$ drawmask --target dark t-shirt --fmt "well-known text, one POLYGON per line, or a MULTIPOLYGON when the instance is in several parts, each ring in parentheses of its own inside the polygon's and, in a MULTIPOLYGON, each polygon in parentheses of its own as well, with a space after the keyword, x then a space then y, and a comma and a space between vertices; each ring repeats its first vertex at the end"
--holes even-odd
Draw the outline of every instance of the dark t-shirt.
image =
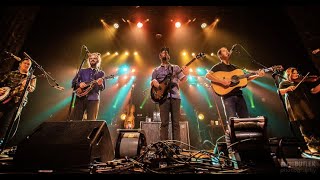
MULTIPOLYGON (((285 93, 285 101, 287 110, 289 114, 289 117, 291 121, 310 119, 314 116, 317 112, 315 110, 315 104, 312 99, 316 99, 316 95, 311 94, 310 91, 311 87, 313 87, 315 83, 307 82, 302 82, 294 91, 285 93)), ((279 84, 279 89, 283 89, 288 87, 291 86, 297 86, 299 82, 291 82, 287 80, 283 81, 279 84)))
MULTIPOLYGON (((223 71, 226 72, 230 72, 236 69, 240 69, 235 65, 231 64, 228 65, 224 63, 221 62, 216 64, 211 68, 212 73, 213 72, 223 71)), ((231 96, 235 96, 242 95, 242 92, 241 87, 238 87, 234 89, 227 94, 222 96, 224 98, 230 97, 231 96)))

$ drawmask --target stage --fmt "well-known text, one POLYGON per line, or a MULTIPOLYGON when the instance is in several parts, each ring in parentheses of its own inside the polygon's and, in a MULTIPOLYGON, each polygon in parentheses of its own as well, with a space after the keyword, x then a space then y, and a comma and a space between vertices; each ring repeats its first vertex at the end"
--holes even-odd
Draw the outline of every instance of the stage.
MULTIPOLYGON (((15 174, 24 175, 47 174, 86 174, 90 175, 99 174, 103 175, 118 174, 165 174, 169 175, 174 174, 206 174, 233 175, 238 174, 261 175, 279 175, 302 174, 315 175, 319 173, 320 168, 320 157, 315 155, 313 156, 303 152, 299 155, 295 155, 284 149, 285 154, 279 155, 282 153, 271 151, 270 156, 263 157, 261 156, 255 159, 248 159, 244 158, 239 160, 239 156, 230 154, 221 146, 213 150, 197 150, 183 149, 176 145, 176 142, 171 140, 152 143, 142 147, 139 152, 136 151, 139 145, 135 142, 123 143, 121 147, 115 147, 115 158, 102 162, 98 162, 97 159, 93 160, 93 151, 91 151, 90 160, 80 156, 76 159, 84 159, 81 163, 75 160, 69 160, 67 152, 57 155, 44 152, 47 156, 39 158, 39 154, 29 153, 31 154, 23 153, 17 154, 17 147, 12 147, 3 151, 0 160, 1 164, 0 169, 0 174, 4 174, 8 175, 15 174), (87 164, 80 164, 87 161, 87 164), (29 156, 27 157, 17 157, 19 156, 29 156)), ((46 147, 33 147, 41 150, 46 151, 46 147)))

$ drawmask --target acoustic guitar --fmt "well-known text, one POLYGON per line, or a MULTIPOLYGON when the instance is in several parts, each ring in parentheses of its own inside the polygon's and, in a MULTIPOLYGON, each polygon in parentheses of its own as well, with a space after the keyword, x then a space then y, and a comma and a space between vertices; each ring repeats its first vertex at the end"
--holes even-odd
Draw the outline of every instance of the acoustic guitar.
MULTIPOLYGON (((245 87, 248 83, 248 82, 247 78, 253 75, 259 74, 257 73, 260 71, 256 71, 249 73, 245 74, 243 70, 241 69, 235 69, 235 70, 228 72, 220 71, 214 72, 210 71, 209 73, 212 75, 226 80, 230 80, 231 82, 232 83, 228 86, 224 86, 223 84, 213 82, 212 84, 211 82, 211 86, 215 93, 216 93, 219 95, 225 95, 232 91, 234 89, 238 87, 243 88, 241 87, 245 87)), ((273 71, 278 70, 283 70, 283 67, 280 65, 276 65, 278 66, 273 66, 269 68, 261 69, 265 72, 273 71)))
MULTIPOLYGON (((173 75, 168 75, 160 82, 159 83, 159 87, 155 88, 157 87, 152 86, 150 92, 152 101, 156 103, 160 103, 160 104, 164 102, 167 98, 168 92, 169 91, 170 79, 172 79, 176 77, 176 76, 182 72, 182 70, 179 71, 179 72, 173 75)), ((205 57, 205 53, 199 53, 196 57, 189 61, 185 66, 188 66, 193 62, 198 59, 205 57)))
POLYGON ((126 108, 126 117, 124 121, 124 128, 127 129, 133 129, 135 126, 135 117, 134 115, 135 111, 135 107, 132 102, 132 95, 133 89, 134 87, 131 88, 131 93, 129 102, 126 108))

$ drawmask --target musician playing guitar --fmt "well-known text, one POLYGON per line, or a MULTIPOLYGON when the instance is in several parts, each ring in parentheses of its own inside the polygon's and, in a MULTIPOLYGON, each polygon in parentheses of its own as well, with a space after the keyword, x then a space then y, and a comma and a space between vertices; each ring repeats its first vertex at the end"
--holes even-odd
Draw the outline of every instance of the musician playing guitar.
POLYGON ((166 78, 170 78, 171 82, 169 86, 169 90, 167 96, 164 101, 159 103, 161 123, 160 130, 160 140, 168 140, 169 118, 169 113, 171 113, 171 117, 173 134, 173 139, 180 141, 180 127, 179 123, 180 117, 180 107, 181 101, 179 85, 180 82, 184 82, 187 80, 187 76, 189 72, 187 67, 185 66, 181 68, 177 65, 172 64, 168 61, 170 61, 169 48, 165 47, 160 49, 159 58, 161 61, 161 65, 157 67, 153 70, 152 76, 151 85, 157 88, 161 87, 161 82, 163 82, 166 78))
POLYGON ((12 71, 4 75, 3 79, 0 79, 0 98, 1 96, 0 103, 0 147, 4 139, 9 127, 11 122, 14 118, 19 116, 22 109, 17 112, 17 109, 26 105, 27 97, 28 93, 34 91, 36 87, 36 79, 34 75, 33 75, 27 88, 26 93, 23 93, 27 80, 27 76, 31 74, 29 72, 32 62, 30 59, 25 58, 20 61, 18 70, 12 71), (20 106, 20 98, 23 98, 23 106, 20 106))
MULTIPOLYGON (((230 87, 233 84, 230 78, 224 78, 221 76, 215 75, 215 73, 220 72, 226 72, 226 73, 230 72, 243 71, 236 66, 230 63, 230 58, 231 52, 225 47, 223 47, 218 50, 217 55, 221 61, 213 66, 210 71, 206 74, 206 78, 210 80, 212 84, 217 84, 223 87, 227 88, 229 87, 231 88, 231 91, 225 94, 220 94, 216 92, 221 98, 223 105, 225 113, 226 119, 228 121, 230 117, 234 117, 245 118, 249 117, 249 115, 246 102, 242 94, 241 86, 232 86, 236 88, 230 87)), ((249 76, 244 80, 249 81, 255 79, 255 78, 264 76, 265 72, 261 70, 254 74, 249 76)))
POLYGON ((94 86, 89 88, 93 88, 84 96, 77 96, 75 101, 75 105, 73 111, 72 118, 70 119, 77 120, 83 120, 84 114, 86 110, 87 116, 87 120, 96 120, 98 115, 99 110, 100 96, 100 91, 105 90, 105 82, 103 78, 105 76, 105 72, 100 69, 101 57, 100 53, 94 52, 96 53, 88 53, 88 59, 89 68, 81 69, 75 77, 72 82, 73 88, 78 91, 81 89, 85 90, 93 80, 95 82, 94 86))

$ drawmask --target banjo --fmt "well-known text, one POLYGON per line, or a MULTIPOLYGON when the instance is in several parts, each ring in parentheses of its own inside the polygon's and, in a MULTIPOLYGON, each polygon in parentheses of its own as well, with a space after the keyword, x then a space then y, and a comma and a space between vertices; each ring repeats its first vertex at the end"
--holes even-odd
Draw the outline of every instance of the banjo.
POLYGON ((11 98, 10 97, 11 88, 9 87, 2 87, 1 86, 0 91, 4 92, 4 94, 0 96, 0 102, 3 104, 7 103, 11 98))

